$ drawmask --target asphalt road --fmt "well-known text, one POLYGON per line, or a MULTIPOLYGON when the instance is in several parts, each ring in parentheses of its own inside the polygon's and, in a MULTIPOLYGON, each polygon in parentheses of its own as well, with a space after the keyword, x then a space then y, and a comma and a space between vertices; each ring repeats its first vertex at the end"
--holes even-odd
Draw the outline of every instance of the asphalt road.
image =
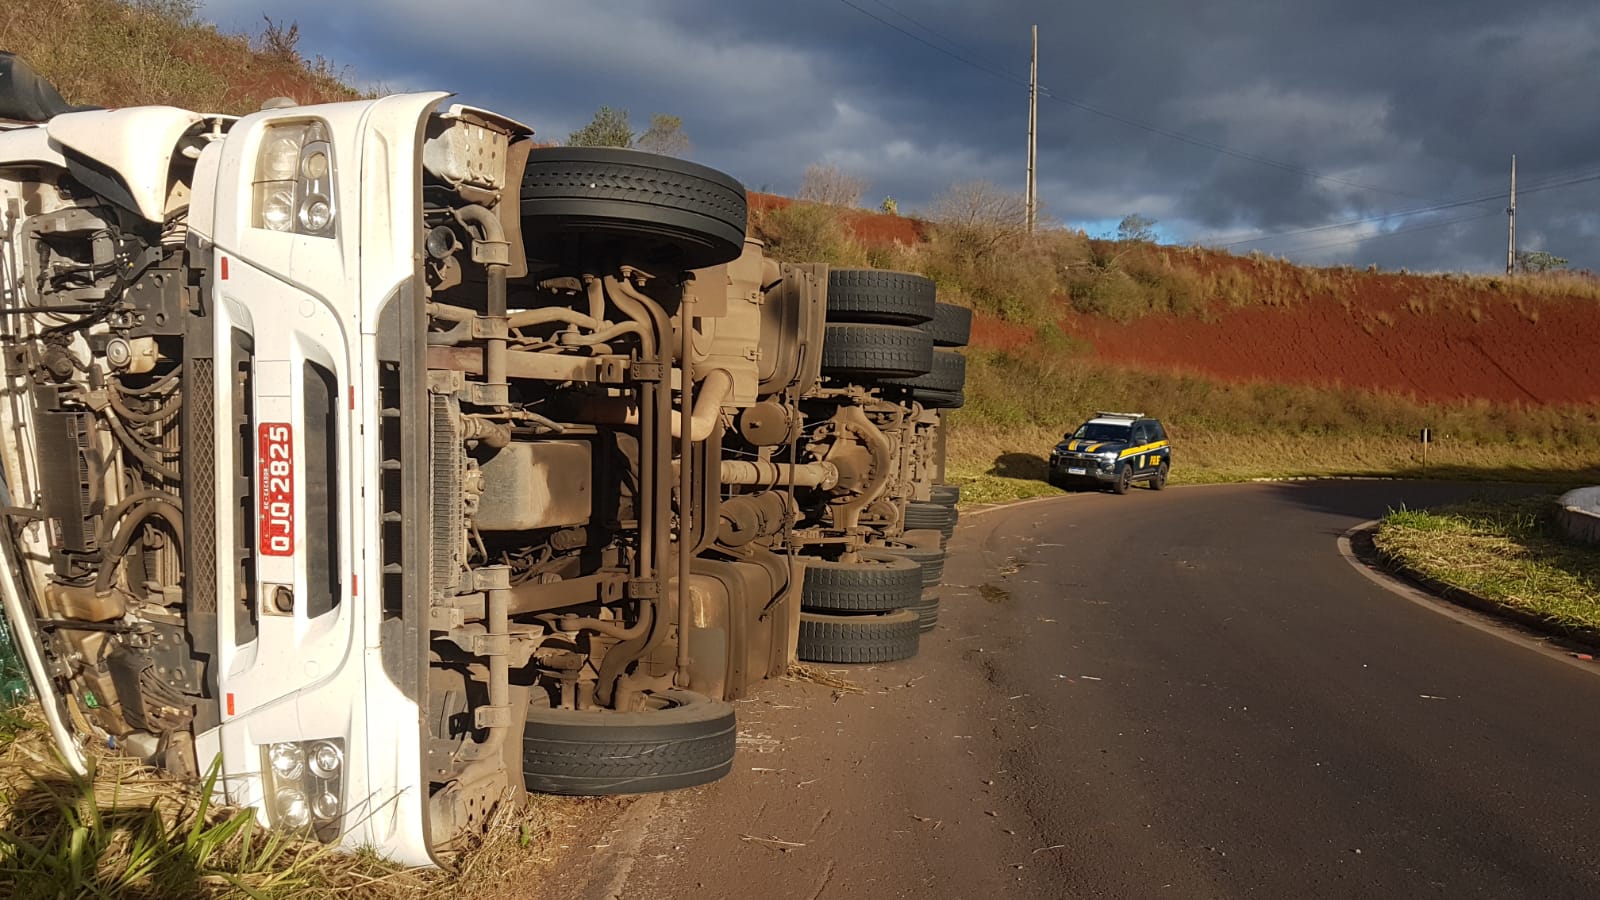
POLYGON ((1591 669, 1385 589, 1339 554, 1338 535, 1396 503, 1419 505, 1486 489, 1387 482, 1324 482, 1132 491, 1128 496, 1084 495, 999 509, 962 522, 947 567, 943 620, 914 661, 846 673, 867 691, 844 695, 809 683, 778 682, 740 705, 741 751, 732 776, 712 786, 642 800, 574 842, 569 861, 552 881, 566 898, 863 897, 1600 897, 1600 677, 1591 669))

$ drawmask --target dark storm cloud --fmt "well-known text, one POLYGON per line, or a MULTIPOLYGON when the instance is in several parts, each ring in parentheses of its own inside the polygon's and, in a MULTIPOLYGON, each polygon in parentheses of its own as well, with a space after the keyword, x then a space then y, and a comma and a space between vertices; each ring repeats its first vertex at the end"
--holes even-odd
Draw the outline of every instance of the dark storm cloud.
MULTIPOLYGON (((1600 170, 1600 4, 1549 0, 1509 4, 1484 0, 1301 0, 1291 3, 1232 0, 1098 4, 948 0, 850 0, 853 4, 943 49, 920 43, 838 0, 653 0, 513 3, 350 0, 338 5, 286 0, 271 15, 301 24, 302 50, 350 65, 356 77, 394 89, 444 89, 526 120, 547 138, 562 139, 603 104, 626 107, 639 128, 653 111, 682 115, 698 159, 729 171, 753 187, 792 192, 807 163, 830 162, 870 180, 869 201, 891 194, 906 208, 923 207, 954 181, 984 179, 1022 189, 1029 24, 1040 25, 1041 81, 1052 94, 1040 101, 1041 198, 1052 217, 1071 223, 1114 221, 1130 211, 1155 216, 1173 238, 1221 244, 1480 197, 1476 204, 1240 244, 1313 262, 1377 262, 1390 267, 1495 269, 1504 259, 1503 183, 1513 151, 1529 187, 1600 170), (1186 137, 1188 142, 1081 110, 1070 99, 1186 137)), ((1519 202, 1522 241, 1596 268, 1598 181, 1547 189, 1519 202)), ((240 0, 212 0, 204 11, 225 27, 250 29, 260 7, 240 0)))

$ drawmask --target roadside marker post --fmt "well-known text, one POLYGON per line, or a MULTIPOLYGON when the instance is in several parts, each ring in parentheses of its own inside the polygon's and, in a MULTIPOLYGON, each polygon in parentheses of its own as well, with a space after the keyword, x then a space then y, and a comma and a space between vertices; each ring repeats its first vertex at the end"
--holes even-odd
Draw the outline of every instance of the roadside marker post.
POLYGON ((1427 427, 1421 428, 1420 437, 1422 448, 1422 466, 1424 479, 1427 475, 1428 461, 1428 451, 1431 440, 1431 429, 1427 427))

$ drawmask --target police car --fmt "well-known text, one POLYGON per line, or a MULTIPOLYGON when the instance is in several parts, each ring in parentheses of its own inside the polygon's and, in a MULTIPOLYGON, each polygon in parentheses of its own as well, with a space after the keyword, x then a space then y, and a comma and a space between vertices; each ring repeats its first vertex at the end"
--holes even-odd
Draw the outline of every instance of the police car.
POLYGON ((1064 438, 1050 453, 1048 481, 1058 487, 1081 486, 1110 486, 1115 493, 1124 494, 1134 482, 1143 482, 1155 490, 1165 488, 1171 465, 1171 448, 1164 428, 1158 420, 1136 413, 1100 411, 1064 438))

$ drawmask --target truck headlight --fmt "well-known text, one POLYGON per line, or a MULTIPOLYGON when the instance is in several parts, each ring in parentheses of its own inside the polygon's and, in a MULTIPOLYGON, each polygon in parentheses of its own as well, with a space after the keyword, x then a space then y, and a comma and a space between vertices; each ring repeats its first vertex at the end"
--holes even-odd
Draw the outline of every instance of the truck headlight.
POLYGON ((299 743, 286 742, 271 744, 268 751, 268 764, 275 776, 286 782, 299 780, 305 770, 306 756, 305 749, 299 743))
POLYGON ((294 187, 283 184, 273 184, 267 186, 259 195, 259 206, 260 226, 268 230, 284 232, 292 230, 294 215, 294 187))
POLYGON ((311 830, 319 840, 332 841, 339 836, 343 811, 343 785, 344 743, 341 738, 278 742, 262 746, 265 797, 269 798, 269 816, 273 825, 293 830, 311 830))
POLYGON ((304 793, 298 789, 285 787, 277 791, 275 799, 276 822, 284 826, 292 829, 303 828, 311 823, 311 808, 304 793))
POLYGON ((341 804, 338 796, 330 791, 323 791, 311 800, 311 811, 318 818, 326 820, 336 819, 341 814, 341 804))
POLYGON ((320 741, 312 745, 309 756, 310 771, 319 778, 326 779, 336 778, 339 774, 343 761, 343 755, 341 749, 331 741, 320 741))
POLYGON ((315 234, 325 232, 331 224, 333 218, 331 202, 326 198, 319 195, 314 195, 307 198, 299 208, 299 222, 311 233, 315 234))
POLYGON ((258 155, 254 188, 254 226, 268 230, 326 237, 334 234, 337 216, 333 181, 335 168, 326 126, 321 120, 266 125, 258 155))

